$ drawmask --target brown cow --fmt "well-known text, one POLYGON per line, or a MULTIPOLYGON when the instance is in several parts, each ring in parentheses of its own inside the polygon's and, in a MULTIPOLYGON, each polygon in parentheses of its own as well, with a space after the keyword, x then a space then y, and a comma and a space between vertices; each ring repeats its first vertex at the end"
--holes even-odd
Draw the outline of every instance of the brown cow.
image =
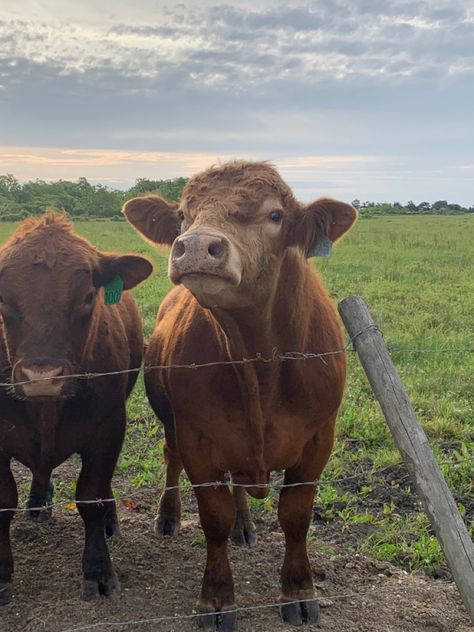
MULTIPOLYGON (((275 361, 211 366, 194 370, 174 368, 146 371, 146 388, 153 408, 164 423, 166 435, 167 485, 176 485, 183 465, 192 484, 223 481, 229 471, 234 482, 250 485, 247 491, 258 498, 266 494, 271 470, 285 470, 285 485, 318 480, 332 450, 335 420, 344 389, 346 361, 343 353, 305 361, 283 361, 277 357, 286 352, 330 352, 344 347, 338 316, 320 281, 306 257, 340 238, 356 220, 356 212, 351 205, 324 198, 305 206, 299 203, 274 169, 266 163, 231 162, 196 175, 186 186, 179 205, 171 205, 154 195, 130 200, 123 211, 136 229, 153 242, 172 245, 169 263, 169 277, 177 285, 162 302, 145 360, 145 366, 222 362, 260 356, 275 361)), ((253 542, 253 529, 242 488, 233 498, 227 486, 195 488, 200 515, 207 542, 207 561, 198 608, 201 613, 222 612, 201 617, 204 627, 232 630, 235 622, 233 583, 226 543, 234 527, 238 539, 253 542)), ((281 574, 281 614, 291 624, 318 621, 319 614, 306 547, 306 536, 310 524, 315 484, 287 487, 281 490, 278 514, 286 539, 286 551, 281 574)), ((178 530, 180 511, 178 492, 166 491, 161 500, 155 528, 162 534, 173 534, 178 530)))
MULTIPOLYGON (((137 372, 90 379, 74 378, 75 374, 139 369, 142 360, 143 342, 140 319, 135 303, 127 292, 117 304, 104 305, 104 287, 119 276, 125 290, 134 287, 152 272, 151 263, 140 256, 100 253, 85 240, 75 235, 70 225, 61 218, 49 214, 40 219, 24 221, 0 251, 0 382, 12 384, 9 388, 0 387, 0 605, 9 602, 12 591, 13 561, 9 538, 9 528, 13 513, 4 509, 17 507, 17 487, 10 468, 11 458, 18 460, 31 470, 33 477, 28 505, 30 517, 41 521, 49 517, 52 488, 50 481, 52 470, 74 453, 79 453, 83 463, 76 490, 77 501, 112 497, 111 478, 122 445, 126 424, 125 401, 136 380, 137 372)), ((85 545, 83 557, 84 586, 83 595, 87 600, 111 595, 119 590, 119 583, 113 571, 104 533, 111 535, 118 532, 115 503, 77 504, 85 525, 85 545)))

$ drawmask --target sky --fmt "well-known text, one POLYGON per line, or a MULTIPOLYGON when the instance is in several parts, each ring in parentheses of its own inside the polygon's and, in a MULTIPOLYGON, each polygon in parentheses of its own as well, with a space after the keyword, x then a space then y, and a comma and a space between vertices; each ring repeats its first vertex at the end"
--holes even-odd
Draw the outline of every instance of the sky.
POLYGON ((157 179, 189 176, 213 164, 234 158, 272 161, 303 202, 326 194, 349 201, 433 201, 441 199, 474 206, 474 0, 284 0, 199 1, 125 0, 0 0, 0 173, 11 173, 19 179, 74 180, 81 176, 117 188, 129 188, 138 177, 157 179))

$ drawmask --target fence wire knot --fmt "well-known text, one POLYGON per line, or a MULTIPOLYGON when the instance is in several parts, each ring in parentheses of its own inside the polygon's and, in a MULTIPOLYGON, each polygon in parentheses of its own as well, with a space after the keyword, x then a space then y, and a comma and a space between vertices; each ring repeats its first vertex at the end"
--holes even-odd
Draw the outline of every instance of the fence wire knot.
POLYGON ((371 331, 378 332, 383 338, 383 334, 379 327, 375 324, 371 324, 360 331, 350 338, 346 346, 346 349, 350 347, 352 344, 352 350, 355 351, 355 342, 359 337, 368 332, 371 331))

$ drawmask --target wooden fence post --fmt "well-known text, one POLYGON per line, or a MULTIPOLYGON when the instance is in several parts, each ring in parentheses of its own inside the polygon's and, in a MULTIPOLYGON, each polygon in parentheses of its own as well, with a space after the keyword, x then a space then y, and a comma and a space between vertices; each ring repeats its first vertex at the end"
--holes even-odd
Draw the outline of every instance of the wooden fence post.
POLYGON ((473 623, 474 623, 474 545, 429 445, 427 437, 414 411, 380 333, 372 318, 364 301, 359 297, 349 297, 339 304, 338 309, 377 399, 380 404, 396 444, 402 455, 406 466, 411 475, 426 512, 446 557, 461 596, 473 623))

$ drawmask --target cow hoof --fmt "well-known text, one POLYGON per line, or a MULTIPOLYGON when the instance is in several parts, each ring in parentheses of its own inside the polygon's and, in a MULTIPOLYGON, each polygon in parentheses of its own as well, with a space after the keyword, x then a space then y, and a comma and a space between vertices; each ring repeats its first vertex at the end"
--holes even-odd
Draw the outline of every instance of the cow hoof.
POLYGON ((111 599, 119 596, 121 590, 119 581, 117 577, 114 575, 105 580, 84 580, 82 596, 83 600, 88 601, 96 601, 104 599, 102 598, 111 599))
POLYGON ((214 612, 207 613, 201 612, 198 618, 198 626, 205 630, 219 630, 219 632, 231 632, 235 629, 236 621, 236 610, 230 610, 228 611, 224 610, 218 613, 214 612))
POLYGON ((319 602, 315 599, 308 600, 299 602, 298 601, 294 601, 287 603, 282 603, 280 606, 280 613, 283 621, 291 625, 298 626, 304 623, 309 624, 319 624, 320 612, 319 602))
POLYGON ((232 533, 231 538, 233 543, 240 546, 245 545, 252 547, 256 544, 257 540, 257 533, 255 525, 252 521, 244 521, 242 525, 237 525, 232 533))
POLYGON ((175 537, 178 535, 180 528, 180 519, 175 517, 169 516, 165 517, 157 516, 154 522, 154 531, 157 536, 161 538, 168 537, 175 537))
POLYGON ((8 604, 11 600, 13 591, 13 587, 12 583, 8 582, 0 582, 0 606, 8 604))
MULTIPOLYGON (((30 507, 26 513, 26 518, 34 522, 42 523, 46 522, 50 520, 52 516, 52 509, 49 505, 49 507, 42 507, 39 509, 32 509, 30 507)), ((31 504, 32 507, 37 507, 40 505, 35 504, 31 504)))

